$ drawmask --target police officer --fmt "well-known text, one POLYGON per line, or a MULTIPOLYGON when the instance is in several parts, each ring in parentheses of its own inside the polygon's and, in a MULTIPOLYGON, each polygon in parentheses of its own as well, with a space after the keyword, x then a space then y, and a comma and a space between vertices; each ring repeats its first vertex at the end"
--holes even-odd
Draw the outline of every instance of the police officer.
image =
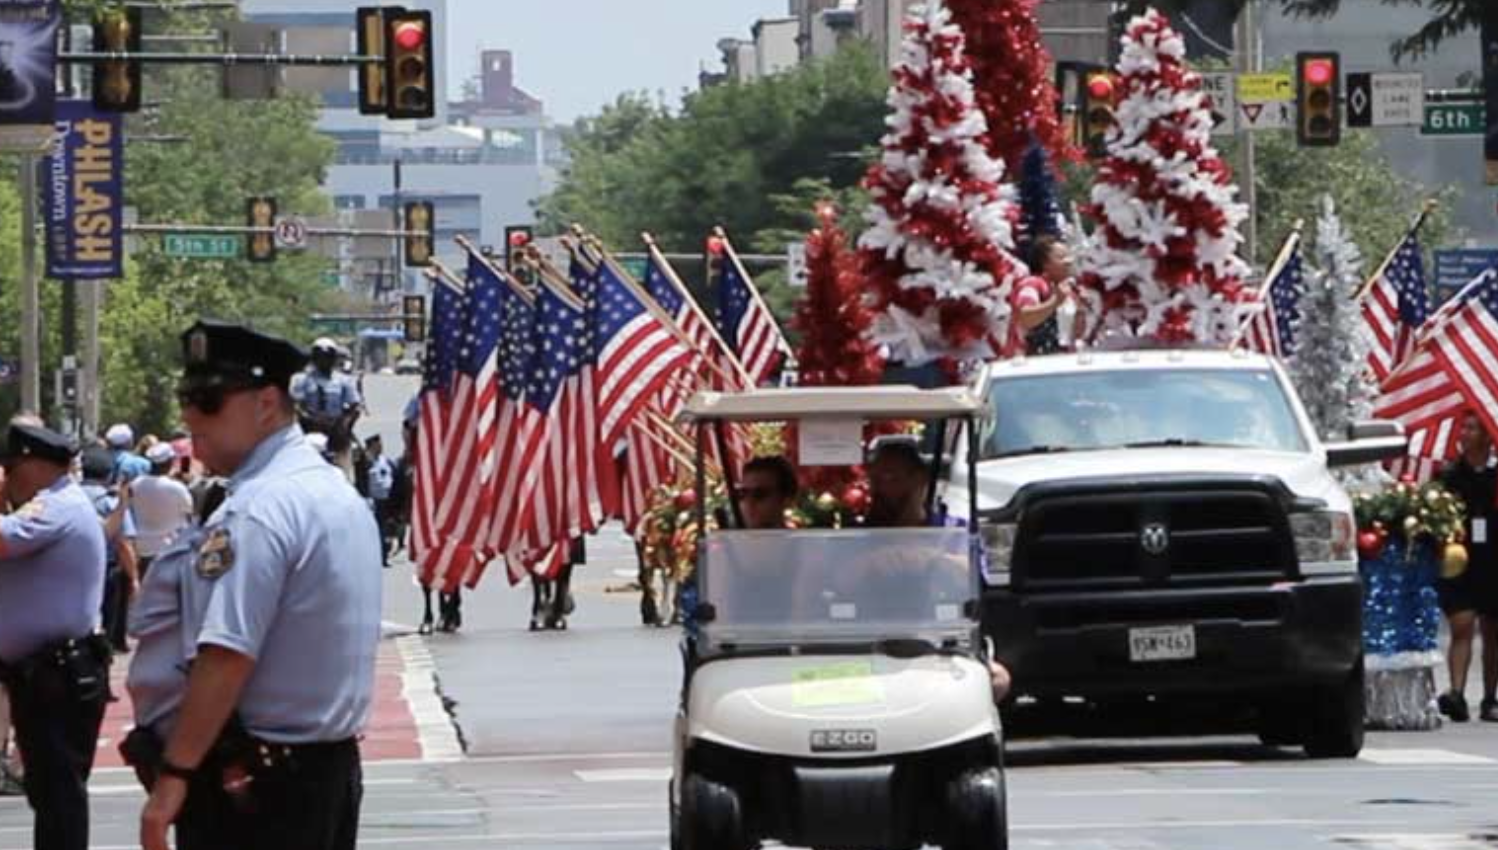
POLYGON ((26 797, 35 814, 33 846, 39 850, 86 850, 90 830, 86 782, 92 767, 107 696, 109 649, 99 630, 105 575, 105 536, 93 505, 68 473, 77 445, 69 438, 43 427, 37 420, 18 418, 9 425, 0 454, 4 472, 4 499, 15 511, 0 519, 0 678, 9 693, 17 743, 26 768, 26 797))
POLYGON ((303 429, 326 434, 337 465, 352 476, 352 459, 351 452, 354 427, 359 417, 362 399, 352 376, 338 370, 339 355, 338 346, 331 339, 321 338, 313 342, 311 366, 299 376, 292 388, 303 429))
MULTIPOLYGON (((178 393, 197 456, 212 473, 228 476, 225 499, 201 527, 187 552, 174 549, 175 572, 191 591, 177 614, 191 668, 176 691, 169 685, 155 693, 149 722, 163 741, 160 758, 148 773, 152 792, 141 815, 141 839, 144 850, 166 850, 168 828, 174 824, 180 850, 227 850, 353 848, 363 787, 356 739, 370 716, 381 607, 378 530, 370 513, 346 479, 306 444, 289 392, 289 381, 307 360, 293 344, 242 327, 202 321, 184 333, 185 371, 178 393)), ((162 675, 162 670, 134 668, 131 677, 135 686, 162 675)), ((141 604, 159 617, 161 601, 154 583, 141 604)), ((143 639, 152 666, 174 662, 143 639)))

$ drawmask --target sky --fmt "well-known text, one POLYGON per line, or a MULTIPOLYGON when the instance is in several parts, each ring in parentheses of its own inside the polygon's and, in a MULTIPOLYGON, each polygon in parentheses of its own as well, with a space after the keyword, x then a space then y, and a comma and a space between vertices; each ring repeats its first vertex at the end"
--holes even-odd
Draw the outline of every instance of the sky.
POLYGON ((544 101, 548 115, 562 124, 595 112, 627 90, 664 91, 671 102, 677 102, 682 89, 695 89, 700 68, 721 69, 717 41, 724 37, 750 38, 752 23, 761 18, 787 15, 788 0, 448 0, 448 30, 449 70, 452 93, 477 70, 479 49, 508 49, 514 52, 517 86, 544 101))

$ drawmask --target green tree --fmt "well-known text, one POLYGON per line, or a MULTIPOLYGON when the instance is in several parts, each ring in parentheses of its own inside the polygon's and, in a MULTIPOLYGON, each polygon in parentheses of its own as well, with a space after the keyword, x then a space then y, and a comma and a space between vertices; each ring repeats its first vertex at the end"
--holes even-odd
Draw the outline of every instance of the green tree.
POLYGON ((594 119, 581 123, 568 141, 572 160, 556 191, 537 205, 544 226, 555 231, 579 222, 615 246, 635 245, 639 231, 650 230, 667 249, 696 249, 710 224, 721 224, 743 241, 772 228, 800 227, 787 219, 774 198, 795 192, 798 180, 821 178, 838 191, 857 185, 863 174, 865 148, 876 143, 882 131, 887 74, 868 49, 859 47, 772 77, 714 87, 689 95, 676 114, 652 105, 641 96, 624 97, 594 119))

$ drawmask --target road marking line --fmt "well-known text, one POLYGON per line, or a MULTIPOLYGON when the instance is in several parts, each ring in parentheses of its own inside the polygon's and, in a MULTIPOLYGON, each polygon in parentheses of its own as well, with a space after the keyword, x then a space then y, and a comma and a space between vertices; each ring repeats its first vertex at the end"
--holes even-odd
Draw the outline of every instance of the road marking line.
POLYGON ((1373 749, 1365 748, 1361 753, 1359 760, 1382 765, 1481 765, 1498 763, 1491 758, 1441 749, 1373 749))
POLYGON ((423 762, 459 761, 463 759, 464 753, 451 718, 436 690, 435 662, 425 643, 419 636, 409 635, 396 639, 395 644, 403 662, 402 678, 402 695, 410 709, 416 724, 423 762))
POLYGON ((672 772, 671 768, 628 768, 623 769, 581 770, 574 771, 574 775, 581 781, 589 783, 625 782, 666 782, 671 778, 672 772))
POLYGON ((1394 833, 1390 834, 1362 834, 1333 836, 1331 840, 1340 844, 1348 844, 1381 850, 1490 850, 1492 843, 1469 834, 1441 833, 1409 834, 1394 833))
POLYGON ((1022 789, 1010 789, 1020 795, 1055 798, 1082 797, 1176 796, 1259 796, 1283 793, 1283 789, 1265 788, 1209 789, 1154 788, 1148 789, 1118 789, 1079 791, 1056 791, 1027 794, 1022 789))

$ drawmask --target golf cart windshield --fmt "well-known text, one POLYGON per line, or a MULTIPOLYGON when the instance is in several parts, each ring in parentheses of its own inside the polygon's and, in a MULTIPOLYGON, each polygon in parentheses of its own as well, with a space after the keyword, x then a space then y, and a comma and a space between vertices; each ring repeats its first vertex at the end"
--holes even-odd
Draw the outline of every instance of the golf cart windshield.
POLYGON ((701 571, 702 602, 712 605, 713 617, 703 624, 703 637, 712 645, 765 646, 866 643, 874 641, 921 638, 937 642, 970 640, 973 626, 965 604, 976 597, 977 586, 971 558, 972 537, 962 527, 828 530, 722 531, 710 535, 704 543, 701 571))

